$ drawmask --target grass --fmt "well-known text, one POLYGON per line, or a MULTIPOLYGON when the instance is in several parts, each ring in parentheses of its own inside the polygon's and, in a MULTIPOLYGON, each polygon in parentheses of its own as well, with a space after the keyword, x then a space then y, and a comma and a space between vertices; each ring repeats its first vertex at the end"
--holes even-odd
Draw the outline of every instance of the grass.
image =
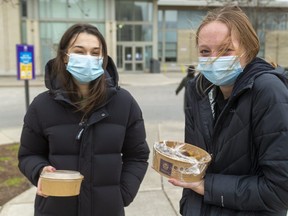
POLYGON ((28 189, 31 185, 26 178, 22 174, 19 170, 18 167, 18 160, 17 156, 19 147, 18 143, 14 144, 4 145, 0 145, 0 150, 1 154, 0 159, 0 173, 1 171, 0 178, 0 206, 1 206, 16 196, 28 189))
POLYGON ((24 180, 23 177, 13 177, 15 178, 8 179, 3 182, 6 186, 11 187, 16 187, 22 184, 24 180))

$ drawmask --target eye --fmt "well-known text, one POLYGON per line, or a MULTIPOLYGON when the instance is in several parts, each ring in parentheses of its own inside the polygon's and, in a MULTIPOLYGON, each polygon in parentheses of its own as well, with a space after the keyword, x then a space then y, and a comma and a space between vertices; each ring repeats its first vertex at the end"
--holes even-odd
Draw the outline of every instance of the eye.
POLYGON ((200 55, 204 57, 210 56, 211 51, 206 49, 203 49, 199 51, 200 55))
POLYGON ((94 56, 99 56, 100 54, 100 52, 92 52, 91 55, 94 56))
POLYGON ((225 56, 227 56, 232 55, 234 50, 229 48, 227 50, 223 51, 222 55, 225 56))
POLYGON ((95 48, 92 50, 91 51, 90 55, 93 56, 100 56, 101 54, 101 49, 99 48, 95 48))
POLYGON ((86 53, 84 48, 77 46, 76 46, 72 48, 70 52, 73 53, 81 55, 85 55, 86 53))
POLYGON ((73 50, 70 52, 81 55, 85 55, 85 52, 84 51, 79 49, 74 49, 76 50, 73 50))

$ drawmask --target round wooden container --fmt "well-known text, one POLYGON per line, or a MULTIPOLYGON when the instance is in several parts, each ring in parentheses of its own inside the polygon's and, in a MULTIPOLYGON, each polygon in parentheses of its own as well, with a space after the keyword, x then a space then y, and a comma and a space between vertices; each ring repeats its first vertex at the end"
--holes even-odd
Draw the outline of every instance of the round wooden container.
POLYGON ((191 144, 181 142, 173 141, 162 141, 154 143, 153 154, 153 169, 157 171, 160 174, 164 176, 170 178, 174 178, 186 182, 193 182, 200 181, 205 175, 206 170, 211 160, 211 155, 204 150, 198 147, 191 144), (156 144, 164 144, 168 147, 173 149, 182 145, 182 146, 179 150, 186 156, 190 157, 194 157, 197 161, 197 166, 200 170, 200 174, 187 173, 186 170, 189 170, 193 164, 187 162, 180 159, 175 158, 160 151, 156 148, 156 144))
POLYGON ((74 196, 79 195, 80 191, 81 183, 83 179, 83 175, 76 171, 64 170, 57 170, 54 172, 45 172, 40 176, 41 182, 42 192, 44 195, 51 196, 60 196, 58 197, 74 196))

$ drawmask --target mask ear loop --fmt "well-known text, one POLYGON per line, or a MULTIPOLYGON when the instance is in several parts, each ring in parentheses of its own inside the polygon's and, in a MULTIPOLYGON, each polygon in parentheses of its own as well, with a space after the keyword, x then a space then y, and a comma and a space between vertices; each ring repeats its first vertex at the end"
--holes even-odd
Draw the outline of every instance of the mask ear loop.
POLYGON ((212 57, 203 57, 201 58, 206 58, 204 63, 205 65, 206 66, 210 65, 217 60, 215 57, 215 59, 212 57))
POLYGON ((95 59, 96 59, 96 63, 99 64, 100 61, 104 59, 102 56, 96 56, 95 59))
MULTIPOLYGON (((237 63, 237 59, 239 62, 241 57, 242 58, 245 53, 244 51, 240 56, 235 56, 235 58, 233 62, 229 68, 227 69, 233 69, 233 66, 237 63)), ((241 65, 241 67, 242 67, 242 66, 241 65)))
POLYGON ((67 57, 66 57, 67 55, 70 59, 70 54, 69 54, 65 52, 64 53, 66 56, 63 56, 64 60, 64 63, 67 67, 68 61, 69 61, 67 57))

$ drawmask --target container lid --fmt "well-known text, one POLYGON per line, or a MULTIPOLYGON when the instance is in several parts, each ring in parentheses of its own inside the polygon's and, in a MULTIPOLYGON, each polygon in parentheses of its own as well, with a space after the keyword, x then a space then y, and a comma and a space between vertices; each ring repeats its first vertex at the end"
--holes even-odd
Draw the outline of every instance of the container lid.
POLYGON ((57 170, 53 172, 45 172, 41 174, 41 177, 45 178, 54 179, 82 179, 83 177, 80 173, 80 172, 68 170, 57 170))

